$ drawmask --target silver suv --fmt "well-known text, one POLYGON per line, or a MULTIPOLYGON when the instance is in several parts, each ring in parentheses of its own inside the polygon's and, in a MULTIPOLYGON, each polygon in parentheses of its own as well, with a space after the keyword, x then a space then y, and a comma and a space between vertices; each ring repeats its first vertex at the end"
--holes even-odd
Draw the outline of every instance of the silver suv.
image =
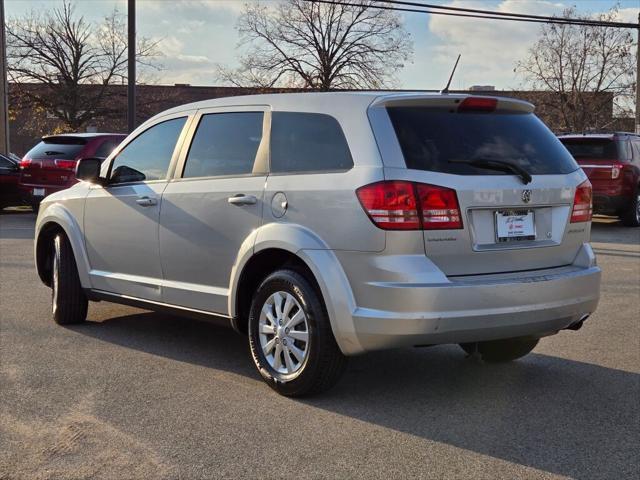
POLYGON ((585 175, 559 141, 533 113, 533 105, 515 99, 443 94, 387 94, 367 92, 287 94, 228 98, 185 105, 159 114, 137 129, 103 163, 91 158, 80 160, 75 175, 86 181, 44 199, 37 221, 35 253, 38 276, 52 289, 53 317, 60 324, 80 323, 86 320, 88 300, 103 300, 222 322, 247 335, 255 366, 268 384, 282 394, 294 396, 323 391, 337 382, 349 356, 386 348, 456 343, 466 352, 489 362, 509 361, 530 353, 540 338, 565 329, 578 329, 598 304, 600 272, 590 245, 591 187, 585 175))

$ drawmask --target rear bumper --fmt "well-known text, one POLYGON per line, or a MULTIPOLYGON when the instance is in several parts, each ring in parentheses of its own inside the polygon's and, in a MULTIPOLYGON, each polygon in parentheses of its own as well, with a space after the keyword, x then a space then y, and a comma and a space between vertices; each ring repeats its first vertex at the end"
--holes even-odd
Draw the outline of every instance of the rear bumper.
POLYGON ((387 310, 357 307, 352 314, 353 332, 362 351, 368 351, 407 346, 483 341, 522 336, 542 337, 553 334, 574 324, 595 311, 599 300, 601 269, 595 265, 595 258, 589 245, 585 244, 573 265, 558 268, 525 272, 464 277, 451 277, 438 283, 373 282, 368 285, 374 289, 378 306, 393 307, 387 310))
POLYGON ((634 197, 621 195, 614 196, 610 196, 594 193, 593 202, 593 208, 595 213, 601 213, 605 214, 612 213, 616 213, 627 209, 632 203, 634 197))
POLYGON ((21 199, 26 203, 32 203, 35 201, 40 202, 45 197, 49 195, 66 189, 77 182, 70 183, 62 185, 53 185, 31 184, 26 184, 20 183, 18 186, 18 191, 19 189, 21 199), (44 196, 38 196, 34 195, 34 189, 44 189, 44 196))

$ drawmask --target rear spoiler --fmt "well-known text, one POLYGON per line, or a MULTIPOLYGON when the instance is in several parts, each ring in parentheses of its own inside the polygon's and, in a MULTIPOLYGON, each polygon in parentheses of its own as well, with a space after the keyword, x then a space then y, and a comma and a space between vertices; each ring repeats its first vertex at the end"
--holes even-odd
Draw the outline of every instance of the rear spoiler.
POLYGON ((87 138, 74 136, 64 135, 50 135, 48 136, 44 136, 40 139, 45 143, 64 145, 83 145, 87 144, 88 140, 87 138))
POLYGON ((532 113, 535 109, 534 105, 529 102, 509 97, 491 96, 482 96, 463 94, 435 94, 430 95, 420 94, 401 94, 399 95, 386 95, 378 97, 371 103, 370 107, 396 107, 400 106, 415 107, 423 107, 457 109, 464 102, 476 102, 480 104, 494 102, 495 106, 492 110, 496 111, 509 112, 532 113))

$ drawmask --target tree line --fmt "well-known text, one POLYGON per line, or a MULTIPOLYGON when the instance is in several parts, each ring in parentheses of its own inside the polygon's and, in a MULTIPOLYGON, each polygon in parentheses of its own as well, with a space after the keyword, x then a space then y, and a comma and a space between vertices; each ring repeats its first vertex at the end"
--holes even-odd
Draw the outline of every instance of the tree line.
MULTIPOLYGON (((287 87, 323 91, 391 88, 397 85, 397 73, 412 59, 413 49, 412 41, 398 12, 376 9, 374 0, 355 0, 338 4, 309 2, 304 0, 282 0, 274 3, 248 3, 239 17, 237 25, 240 53, 237 67, 219 66, 215 81, 230 85, 260 89, 287 87)), ((55 117, 59 122, 59 131, 80 131, 96 116, 114 118, 126 114, 108 98, 114 90, 109 86, 127 83, 127 57, 126 16, 115 9, 100 22, 91 23, 78 13, 72 0, 65 1, 48 11, 31 13, 11 19, 7 24, 7 56, 9 80, 18 91, 12 110, 29 109, 55 117), (42 88, 19 88, 38 83, 42 88)), ((554 92, 554 103, 545 107, 556 109, 563 130, 581 131, 608 127, 601 124, 602 96, 593 95, 601 92, 614 94, 617 112, 622 115, 632 113, 636 77, 633 35, 627 30, 607 26, 542 24, 538 39, 529 52, 515 67, 528 88, 554 92)), ((161 70, 161 42, 143 36, 136 39, 137 62, 145 82, 154 82, 153 72, 161 70)), ((618 18, 619 7, 615 6, 595 19, 609 21, 618 18)), ((574 7, 563 11, 564 18, 594 18, 579 15, 574 7)))

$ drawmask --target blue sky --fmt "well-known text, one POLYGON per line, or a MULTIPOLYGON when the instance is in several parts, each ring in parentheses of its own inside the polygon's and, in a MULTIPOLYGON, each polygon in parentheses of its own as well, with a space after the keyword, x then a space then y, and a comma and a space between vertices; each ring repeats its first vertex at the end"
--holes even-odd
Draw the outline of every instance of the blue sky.
MULTIPOLYGON (((403 15, 405 26, 410 33, 414 44, 413 62, 406 65, 398 75, 400 88, 440 88, 445 84, 457 53, 463 54, 452 87, 465 88, 475 84, 494 85, 502 90, 521 86, 522 80, 513 72, 516 62, 524 57, 537 36, 539 25, 517 22, 490 21, 407 13, 403 15)), ((234 26, 246 0, 200 0, 186 1, 164 0, 138 0, 138 34, 159 40, 164 56, 161 61, 165 68, 155 79, 162 84, 187 83, 194 85, 216 85, 215 64, 234 65, 239 53, 236 47, 238 37, 234 26)), ((617 2, 606 0, 447 0, 432 0, 427 2, 520 13, 548 14, 561 13, 564 8, 575 5, 581 13, 605 12, 617 2)), ((126 0, 76 0, 77 10, 89 20, 98 20, 106 15, 115 7, 126 13, 126 0)), ((59 0, 5 0, 5 13, 8 18, 22 15, 32 10, 42 11, 61 4, 59 0)), ((621 0, 621 20, 637 22, 640 0, 621 0)))

